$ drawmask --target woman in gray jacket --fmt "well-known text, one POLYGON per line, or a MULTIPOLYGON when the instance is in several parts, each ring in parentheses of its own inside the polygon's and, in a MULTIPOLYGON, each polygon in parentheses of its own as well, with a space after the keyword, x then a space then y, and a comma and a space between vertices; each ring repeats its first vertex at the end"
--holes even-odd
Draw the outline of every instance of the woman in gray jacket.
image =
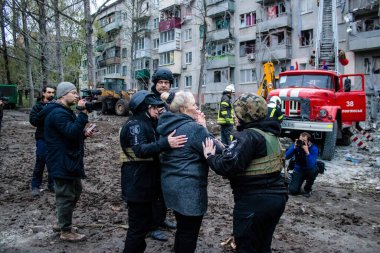
MULTIPOLYGON (((176 253, 181 253, 194 252, 196 248, 196 244, 202 220, 207 208, 207 195, 208 165, 206 160, 203 155, 203 150, 202 143, 206 138, 213 137, 207 130, 204 114, 199 111, 192 93, 188 92, 180 91, 176 93, 164 93, 160 96, 168 105, 169 111, 162 114, 159 119, 157 131, 161 136, 167 136, 175 130, 177 135, 186 135, 188 139, 184 147, 163 152, 160 157, 161 163, 161 183, 165 202, 168 208, 172 209, 177 221, 177 229, 175 237, 174 249, 176 253)), ((218 151, 222 152, 222 146, 218 146, 218 151)))

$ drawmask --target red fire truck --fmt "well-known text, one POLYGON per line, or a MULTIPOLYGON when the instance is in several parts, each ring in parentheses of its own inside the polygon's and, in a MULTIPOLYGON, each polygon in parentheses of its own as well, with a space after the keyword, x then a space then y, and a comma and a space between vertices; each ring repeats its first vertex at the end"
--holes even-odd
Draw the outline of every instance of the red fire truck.
POLYGON ((366 96, 364 88, 364 74, 344 74, 340 75, 333 71, 325 70, 294 70, 280 73, 278 82, 275 90, 271 91, 268 100, 272 96, 279 96, 282 100, 282 110, 284 114, 284 119, 282 125, 282 129, 283 135, 293 138, 297 138, 301 132, 309 132, 313 137, 313 142, 320 142, 320 157, 325 160, 330 160, 334 157, 334 153, 337 140, 346 145, 350 144, 350 127, 355 125, 355 122, 366 121, 366 96))

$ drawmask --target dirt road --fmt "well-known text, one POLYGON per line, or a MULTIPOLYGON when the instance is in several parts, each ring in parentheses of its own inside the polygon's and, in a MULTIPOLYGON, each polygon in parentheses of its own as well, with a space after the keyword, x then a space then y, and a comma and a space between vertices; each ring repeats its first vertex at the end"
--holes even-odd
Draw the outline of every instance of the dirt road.
MULTIPOLYGON (((61 242, 58 234, 52 231, 52 226, 55 222, 54 194, 46 192, 38 199, 32 198, 30 190, 31 177, 34 165, 34 128, 28 123, 28 112, 11 110, 6 110, 0 140, 0 252, 114 252, 122 252, 127 224, 127 212, 120 198, 120 165, 118 159, 118 129, 126 118, 111 116, 102 116, 95 120, 99 131, 94 138, 87 140, 85 164, 88 178, 83 181, 84 191, 74 214, 74 223, 79 227, 79 231, 87 235, 89 240, 78 243, 61 242)), ((327 163, 327 172, 317 179, 312 197, 290 196, 286 209, 275 232, 272 247, 275 252, 380 252, 380 170, 376 165, 376 158, 380 155, 379 142, 380 136, 378 132, 374 132, 375 141, 370 145, 372 152, 358 151, 356 147, 338 147, 334 160, 327 163), (344 155, 350 153, 357 156, 362 155, 363 161, 357 164, 345 160, 344 155)), ((228 252, 220 246, 220 242, 229 236, 232 230, 232 211, 233 201, 230 187, 227 181, 211 172, 209 179, 209 208, 203 222, 198 242, 197 252, 228 252)), ((146 252, 172 252, 174 231, 167 231, 171 239, 165 243, 147 239, 148 246, 146 252)))

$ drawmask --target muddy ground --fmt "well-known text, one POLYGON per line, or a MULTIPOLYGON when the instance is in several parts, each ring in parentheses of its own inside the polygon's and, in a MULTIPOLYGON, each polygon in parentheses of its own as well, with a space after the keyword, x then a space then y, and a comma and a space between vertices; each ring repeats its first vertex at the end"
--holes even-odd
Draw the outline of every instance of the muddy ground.
MULTIPOLYGON (((52 226, 55 222, 54 195, 46 191, 40 198, 32 199, 30 185, 34 162, 35 143, 34 138, 34 128, 28 123, 28 111, 5 110, 3 122, 3 128, 0 139, 0 252, 122 252, 124 239, 127 231, 127 211, 120 197, 120 165, 118 159, 118 129, 126 118, 113 116, 101 116, 92 120, 96 122, 99 131, 94 138, 87 140, 85 164, 88 178, 83 181, 84 191, 74 214, 74 222, 79 228, 79 232, 88 235, 87 242, 71 243, 60 241, 59 234, 52 232, 52 226)), ((372 131, 375 141, 370 144, 370 151, 361 151, 354 146, 337 148, 336 155, 333 161, 327 163, 327 172, 316 179, 312 198, 290 196, 286 209, 275 232, 272 245, 273 252, 380 252, 380 172, 378 159, 380 152, 379 143, 380 135, 378 131, 372 131), (358 164, 345 160, 344 156, 349 153, 362 159, 358 164)), ((221 241, 229 236, 232 230, 232 211, 233 201, 230 187, 227 181, 211 172, 209 179, 209 207, 203 222, 198 242, 197 252, 229 252, 220 245, 221 241)), ((166 231, 170 236, 170 240, 164 243, 147 239, 147 252, 172 252, 174 231, 166 231)), ((174 219, 170 213, 169 218, 174 219)))

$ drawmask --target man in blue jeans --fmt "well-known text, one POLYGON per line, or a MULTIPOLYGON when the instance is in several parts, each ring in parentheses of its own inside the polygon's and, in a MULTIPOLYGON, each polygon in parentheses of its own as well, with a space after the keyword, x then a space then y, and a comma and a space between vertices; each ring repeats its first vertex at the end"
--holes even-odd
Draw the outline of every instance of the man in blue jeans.
MULTIPOLYGON (((32 187, 32 197, 40 197, 40 188, 42 183, 44 168, 45 170, 47 149, 45 140, 44 135, 44 120, 39 118, 37 115, 43 109, 46 104, 54 98, 55 90, 52 86, 44 86, 42 89, 42 98, 32 107, 29 118, 30 123, 36 128, 35 136, 36 142, 36 161, 33 173, 31 185, 32 187)), ((54 182, 48 167, 48 189, 50 192, 54 192, 54 182)))
POLYGON ((294 170, 291 181, 289 185, 289 194, 294 195, 299 194, 303 183, 305 180, 304 191, 303 196, 307 197, 311 197, 312 187, 314 182, 317 175, 317 168, 316 164, 318 155, 318 147, 311 142, 311 136, 308 132, 304 132, 300 134, 299 139, 296 139, 294 144, 286 151, 286 159, 295 158, 295 165, 294 170))

